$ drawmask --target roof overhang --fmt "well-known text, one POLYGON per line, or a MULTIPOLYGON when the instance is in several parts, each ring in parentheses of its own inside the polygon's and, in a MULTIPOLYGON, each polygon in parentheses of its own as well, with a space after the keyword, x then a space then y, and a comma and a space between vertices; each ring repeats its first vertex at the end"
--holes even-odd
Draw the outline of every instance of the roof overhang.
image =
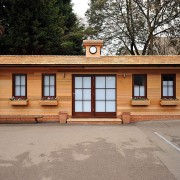
POLYGON ((180 56, 176 55, 178 56, 102 56, 99 58, 87 58, 84 56, 0 56, 0 67, 98 67, 96 68, 103 67, 115 68, 120 67, 135 67, 133 68, 140 67, 180 67, 180 56))

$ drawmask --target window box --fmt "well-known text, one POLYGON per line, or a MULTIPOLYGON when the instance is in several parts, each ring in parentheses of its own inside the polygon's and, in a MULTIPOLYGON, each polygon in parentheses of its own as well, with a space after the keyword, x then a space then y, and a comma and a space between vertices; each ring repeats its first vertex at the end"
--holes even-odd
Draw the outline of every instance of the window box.
POLYGON ((54 106, 58 105, 58 100, 40 100, 39 103, 40 105, 45 106, 54 106))
POLYGON ((173 106, 180 105, 179 99, 161 99, 160 101, 160 105, 165 106, 173 106))
POLYGON ((17 106, 15 105, 20 106, 24 106, 28 105, 28 99, 24 100, 10 100, 9 103, 10 105, 17 106))
POLYGON ((150 105, 150 100, 148 99, 132 99, 131 101, 131 105, 136 106, 146 106, 150 105))

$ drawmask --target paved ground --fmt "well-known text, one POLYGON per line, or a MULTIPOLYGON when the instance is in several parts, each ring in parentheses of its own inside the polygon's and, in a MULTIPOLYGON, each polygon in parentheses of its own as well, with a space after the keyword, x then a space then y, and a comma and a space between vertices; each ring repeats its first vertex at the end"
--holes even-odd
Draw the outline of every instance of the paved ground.
POLYGON ((69 125, 65 126, 57 124, 16 125, 0 125, 0 180, 176 180, 180 180, 180 152, 166 142, 174 143, 175 147, 180 148, 180 121, 166 121, 164 122, 146 122, 127 125, 106 126, 84 125, 69 125), (155 134, 155 131, 162 136, 167 139, 167 142, 155 134))

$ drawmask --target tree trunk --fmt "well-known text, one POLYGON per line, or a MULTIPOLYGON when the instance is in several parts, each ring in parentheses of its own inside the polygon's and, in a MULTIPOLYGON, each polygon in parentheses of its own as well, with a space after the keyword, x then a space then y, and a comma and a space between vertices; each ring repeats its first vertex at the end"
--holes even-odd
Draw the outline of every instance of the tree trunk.
POLYGON ((133 48, 134 46, 132 41, 131 46, 131 55, 135 55, 133 48))

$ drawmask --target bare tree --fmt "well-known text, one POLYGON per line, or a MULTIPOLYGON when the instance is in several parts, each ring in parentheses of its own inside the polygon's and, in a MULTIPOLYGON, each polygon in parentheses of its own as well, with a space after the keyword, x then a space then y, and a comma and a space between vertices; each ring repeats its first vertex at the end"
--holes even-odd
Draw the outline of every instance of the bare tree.
POLYGON ((177 19, 173 25, 174 25, 174 28, 172 28, 169 34, 168 33, 168 37, 170 38, 170 45, 173 46, 176 52, 176 54, 180 55, 180 18, 178 19, 177 19))
POLYGON ((153 54, 162 55, 170 55, 168 54, 179 55, 180 53, 180 38, 171 36, 167 36, 165 37, 155 37, 153 40, 153 54))
POLYGON ((100 38, 105 40, 106 44, 111 44, 111 48, 118 50, 126 49, 127 53, 134 55, 138 55, 153 54, 154 50, 154 43, 153 41, 156 36, 164 36, 172 34, 179 30, 176 24, 180 17, 180 0, 91 0, 90 7, 87 12, 86 15, 89 23, 89 27, 94 30, 97 34, 93 34, 93 38, 100 38))

